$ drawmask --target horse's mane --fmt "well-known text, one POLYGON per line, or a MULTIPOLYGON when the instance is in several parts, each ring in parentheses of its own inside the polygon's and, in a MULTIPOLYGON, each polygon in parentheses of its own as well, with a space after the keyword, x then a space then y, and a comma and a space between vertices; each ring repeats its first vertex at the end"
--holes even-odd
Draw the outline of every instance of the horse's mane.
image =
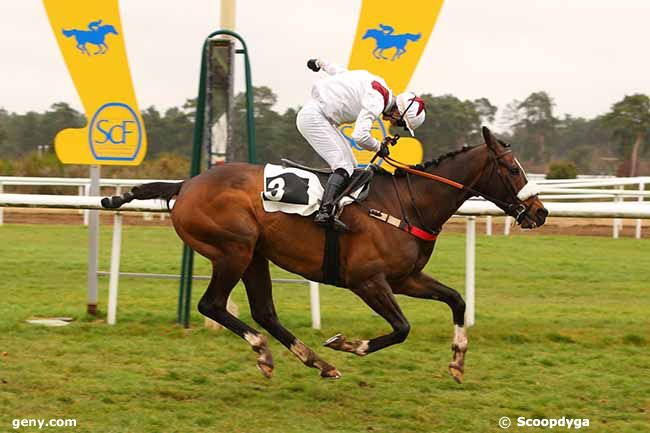
MULTIPOLYGON (((464 146, 457 150, 451 151, 431 160, 424 162, 420 164, 410 165, 409 167, 417 170, 424 171, 431 167, 436 167, 440 165, 444 160, 450 159, 456 156, 467 152, 479 146, 464 146)), ((394 176, 398 177, 405 176, 406 172, 404 170, 397 168, 394 173, 394 176)), ((391 173, 383 169, 378 171, 378 173, 385 174, 389 174, 391 173)))

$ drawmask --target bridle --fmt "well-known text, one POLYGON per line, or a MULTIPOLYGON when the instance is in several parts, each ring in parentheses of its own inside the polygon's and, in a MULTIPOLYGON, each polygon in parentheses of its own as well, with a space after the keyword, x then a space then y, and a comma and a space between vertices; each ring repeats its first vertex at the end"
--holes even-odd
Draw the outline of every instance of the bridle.
POLYGON ((491 170, 496 169, 497 175, 508 191, 516 203, 509 203, 481 192, 473 187, 481 178, 477 178, 472 184, 468 186, 441 176, 416 169, 389 156, 383 158, 389 165, 415 175, 440 182, 461 190, 466 190, 476 196, 481 196, 501 208, 508 215, 514 218, 517 224, 521 224, 524 218, 530 209, 531 205, 526 205, 525 200, 536 195, 534 184, 529 182, 517 193, 511 183, 505 179, 498 167, 503 166, 513 175, 517 174, 521 168, 509 166, 503 159, 507 155, 512 153, 512 150, 505 144, 506 150, 493 156, 491 152, 490 164, 491 170))
POLYGON ((512 154, 512 150, 508 144, 502 143, 505 148, 504 152, 494 155, 493 160, 497 163, 490 166, 496 168, 497 175, 515 203, 508 203, 501 201, 498 203, 484 195, 482 196, 491 201, 500 207, 509 215, 513 217, 519 225, 525 216, 530 210, 532 204, 526 206, 525 201, 534 196, 538 195, 536 183, 528 181, 522 168, 518 165, 517 167, 507 164, 503 159, 507 154, 512 154), (527 182, 519 191, 516 191, 512 184, 505 179, 498 167, 503 166, 511 175, 516 175, 521 171, 527 182))

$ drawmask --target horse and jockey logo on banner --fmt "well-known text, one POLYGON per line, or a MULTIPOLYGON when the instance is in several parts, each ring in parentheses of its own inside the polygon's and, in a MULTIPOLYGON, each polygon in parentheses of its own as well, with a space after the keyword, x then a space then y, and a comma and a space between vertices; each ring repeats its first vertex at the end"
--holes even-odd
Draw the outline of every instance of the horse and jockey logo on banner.
POLYGON ((421 33, 416 34, 412 33, 394 34, 394 27, 387 25, 379 24, 379 28, 372 28, 367 30, 363 37, 364 40, 370 38, 374 39, 376 43, 376 48, 371 52, 376 59, 390 60, 383 55, 384 51, 388 49, 395 49, 393 56, 389 59, 393 61, 400 58, 407 51, 406 46, 409 41, 417 42, 422 37, 421 33))
POLYGON ((108 50, 108 46, 105 41, 108 34, 119 35, 119 34, 113 25, 102 25, 102 20, 96 20, 98 21, 93 21, 88 24, 88 30, 70 29, 71 30, 62 29, 63 35, 67 37, 74 37, 77 43, 76 47, 78 48, 80 52, 89 55, 93 55, 104 54, 108 50), (98 50, 91 54, 87 49, 86 44, 92 44, 98 47, 98 50))

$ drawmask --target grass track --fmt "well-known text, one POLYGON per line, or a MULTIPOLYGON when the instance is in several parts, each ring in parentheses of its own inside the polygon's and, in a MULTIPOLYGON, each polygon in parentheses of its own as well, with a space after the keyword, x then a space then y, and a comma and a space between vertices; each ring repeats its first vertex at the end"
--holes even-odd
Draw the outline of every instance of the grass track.
MULTIPOLYGON (((77 418, 77 428, 49 428, 42 431, 107 432, 468 432, 496 432, 500 416, 590 418, 592 432, 633 433, 650 430, 650 323, 650 244, 648 240, 558 237, 479 237, 477 247, 477 326, 471 329, 465 384, 458 386, 446 375, 452 331, 450 310, 443 304, 400 297, 399 301, 413 328, 407 342, 364 358, 317 347, 336 331, 364 339, 388 331, 388 326, 349 291, 327 287, 321 290, 323 330, 310 329, 308 289, 298 285, 275 285, 276 307, 284 324, 344 374, 340 381, 321 381, 316 370, 305 368, 275 340, 271 343, 276 365, 275 377, 269 382, 254 368, 255 356, 244 342, 228 332, 215 333, 202 328, 199 313, 193 312, 194 327, 188 331, 174 325, 178 286, 174 281, 121 279, 117 326, 110 327, 85 317, 86 232, 82 227, 6 225, 0 229, 0 431, 11 431, 12 418, 77 418), (78 319, 69 327, 43 328, 23 323, 30 316, 72 315, 78 319)), ((175 272, 179 269, 180 242, 169 228, 125 227, 122 271, 175 272)), ((464 287, 464 236, 443 234, 427 272, 456 288, 464 287)), ((233 292, 244 320, 252 324, 242 287, 233 292)), ((110 229, 103 230, 101 268, 108 269, 110 229)), ((107 279, 101 279, 100 306, 105 306, 107 279)), ((195 284, 194 301, 198 300, 204 281, 195 284)), ((540 432, 542 428, 512 428, 508 431, 540 432)), ((209 272, 203 259, 197 265, 197 273, 209 272)))

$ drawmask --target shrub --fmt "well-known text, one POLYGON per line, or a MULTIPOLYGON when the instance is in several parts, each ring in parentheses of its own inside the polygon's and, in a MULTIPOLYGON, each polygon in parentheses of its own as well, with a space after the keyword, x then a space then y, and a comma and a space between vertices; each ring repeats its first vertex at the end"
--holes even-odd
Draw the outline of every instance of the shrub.
POLYGON ((546 176, 547 179, 575 179, 577 176, 577 171, 576 166, 573 162, 569 161, 557 161, 551 163, 549 167, 548 172, 546 176))

